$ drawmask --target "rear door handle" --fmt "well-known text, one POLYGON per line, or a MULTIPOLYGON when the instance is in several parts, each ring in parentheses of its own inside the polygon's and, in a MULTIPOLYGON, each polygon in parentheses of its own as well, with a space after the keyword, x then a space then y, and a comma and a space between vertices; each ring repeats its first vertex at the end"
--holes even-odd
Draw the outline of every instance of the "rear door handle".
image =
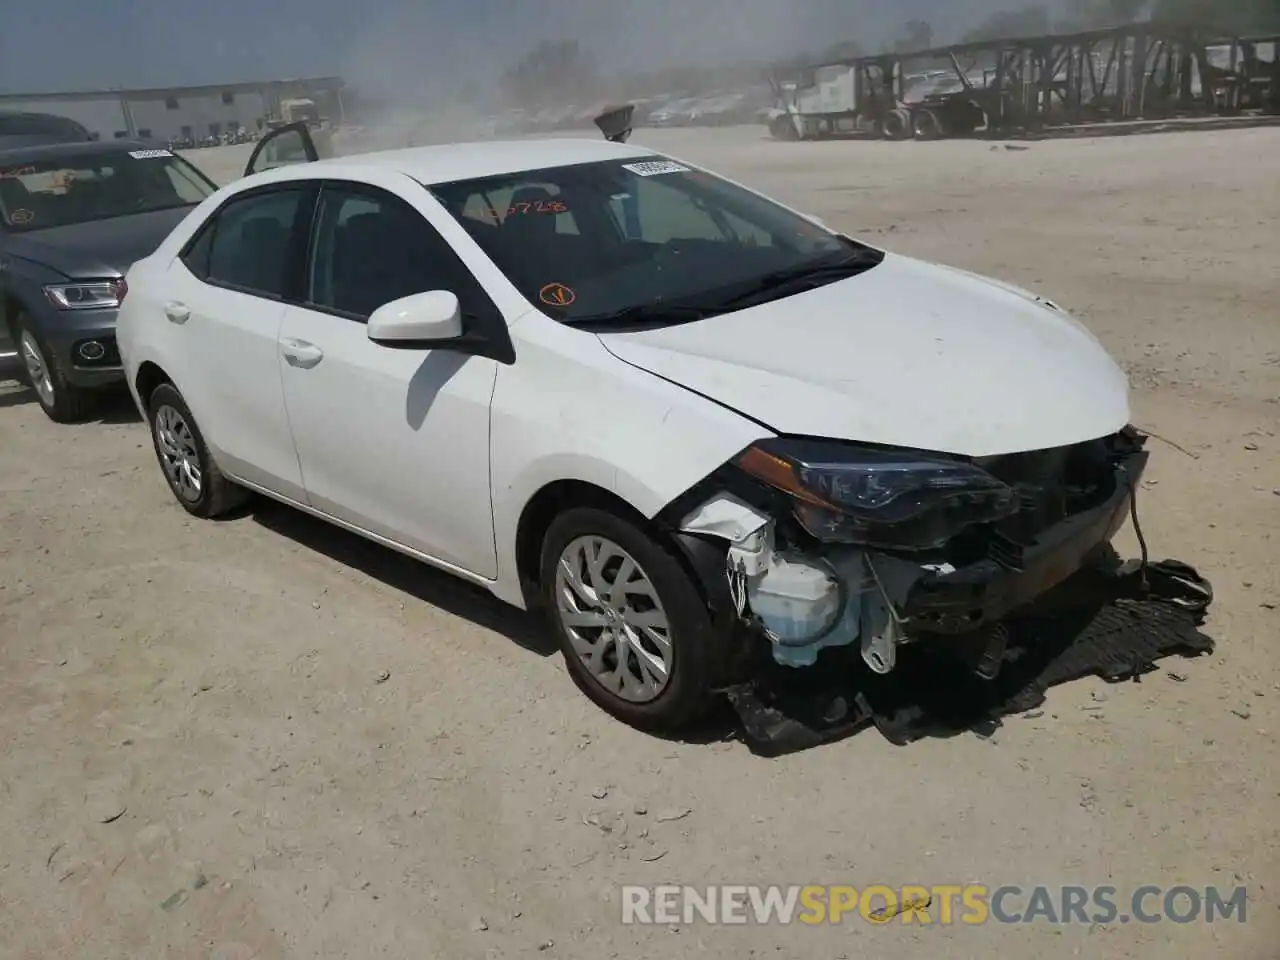
POLYGON ((176 324, 183 324, 190 318, 190 310, 185 304, 175 301, 171 301, 166 303, 163 309, 168 320, 176 324))
POLYGON ((323 359, 323 352, 321 348, 307 341, 291 338, 286 338, 281 341, 282 353, 291 366, 309 369, 318 364, 323 359))

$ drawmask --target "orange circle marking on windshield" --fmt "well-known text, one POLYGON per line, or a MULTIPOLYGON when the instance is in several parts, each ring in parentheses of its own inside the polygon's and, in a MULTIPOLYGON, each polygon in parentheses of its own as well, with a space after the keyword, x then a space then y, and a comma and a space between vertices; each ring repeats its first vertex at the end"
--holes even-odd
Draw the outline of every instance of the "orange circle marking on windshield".
POLYGON ((576 293, 570 288, 560 283, 549 283, 540 289, 539 296, 541 301, 549 305, 560 307, 567 307, 575 301, 576 293))
POLYGON ((11 222, 15 224, 26 224, 34 220, 34 213, 26 209, 19 209, 12 211, 10 217, 11 222))

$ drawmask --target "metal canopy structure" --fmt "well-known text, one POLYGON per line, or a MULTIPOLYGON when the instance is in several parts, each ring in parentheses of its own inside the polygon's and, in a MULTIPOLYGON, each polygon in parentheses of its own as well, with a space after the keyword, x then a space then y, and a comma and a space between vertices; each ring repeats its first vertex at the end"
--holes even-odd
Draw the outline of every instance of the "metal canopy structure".
POLYGON ((1222 38, 1186 27, 1141 23, 1103 30, 958 44, 919 51, 846 59, 772 78, 778 108, 769 122, 775 136, 788 139, 874 134, 891 139, 971 135, 979 130, 997 137, 1073 124, 1280 111, 1280 35, 1222 38))

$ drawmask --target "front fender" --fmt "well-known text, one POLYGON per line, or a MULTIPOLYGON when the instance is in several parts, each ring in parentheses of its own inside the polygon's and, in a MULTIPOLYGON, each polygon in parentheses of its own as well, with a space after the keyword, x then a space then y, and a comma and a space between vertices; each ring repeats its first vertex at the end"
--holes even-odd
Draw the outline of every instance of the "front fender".
POLYGON ((491 480, 498 565, 496 594, 522 606, 516 559, 516 533, 523 509, 543 487, 560 480, 580 480, 608 490, 649 518, 754 441, 771 433, 723 406, 613 358, 595 335, 561 325, 538 312, 512 326, 517 358, 515 364, 499 368, 492 404, 491 429, 491 480))
POLYGON ((46 314, 52 311, 43 290, 45 284, 64 282, 68 279, 62 274, 37 262, 9 256, 0 275, 0 318, 7 333, 16 317, 11 305, 16 303, 38 328, 42 326, 46 314))

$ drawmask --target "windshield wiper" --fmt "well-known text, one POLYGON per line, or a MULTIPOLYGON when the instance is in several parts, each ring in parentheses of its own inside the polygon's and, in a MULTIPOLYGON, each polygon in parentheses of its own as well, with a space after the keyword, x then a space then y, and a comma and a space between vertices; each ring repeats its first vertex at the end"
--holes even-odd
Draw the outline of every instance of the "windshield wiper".
POLYGON ((650 303, 630 306, 614 312, 568 318, 560 321, 568 325, 589 327, 667 326, 699 321, 710 315, 713 311, 703 308, 685 304, 650 303))
POLYGON ((756 279, 745 289, 716 305, 722 309, 737 309, 780 296, 785 291, 793 288, 806 289, 810 287, 857 275, 879 264, 883 259, 883 253, 869 248, 859 248, 847 256, 835 261, 805 263, 765 274, 756 279))

